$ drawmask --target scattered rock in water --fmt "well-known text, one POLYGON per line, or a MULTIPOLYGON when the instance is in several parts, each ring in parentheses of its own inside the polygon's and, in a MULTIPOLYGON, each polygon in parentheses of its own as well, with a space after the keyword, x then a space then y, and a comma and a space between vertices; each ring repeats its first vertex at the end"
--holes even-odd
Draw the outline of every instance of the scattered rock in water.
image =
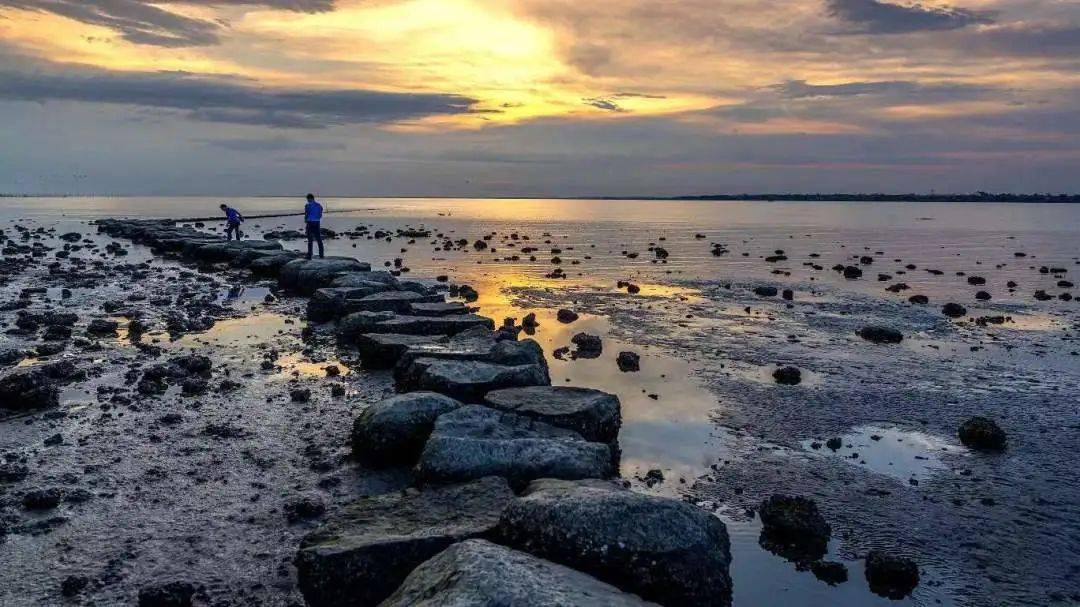
POLYGON ((561 428, 573 430, 588 441, 610 443, 617 439, 621 423, 621 404, 617 396, 594 389, 558 386, 539 386, 498 390, 486 394, 484 404, 495 409, 521 415, 561 428))
POLYGON ((929 303, 929 298, 924 295, 913 295, 907 299, 911 303, 919 305, 925 305, 929 303))
POLYGON ((602 353, 602 339, 598 336, 582 332, 573 336, 571 341, 577 348, 577 355, 584 358, 594 358, 598 356, 602 353))
POLYGON ((480 539, 455 544, 419 566, 406 579, 396 591, 380 607, 411 607, 422 604, 426 607, 545 605, 601 605, 605 607, 643 607, 648 604, 632 594, 623 593, 616 588, 578 571, 480 539))
POLYGON ((801 371, 797 367, 791 366, 785 366, 775 370, 772 375, 776 383, 783 385, 798 385, 801 381, 801 371))
POLYGON ((640 356, 636 353, 629 351, 621 351, 617 356, 616 360, 617 366, 621 372, 636 372, 640 370, 640 356))
POLYGON ((1007 436, 1004 430, 994 421, 986 417, 976 416, 964 421, 959 428, 958 434, 962 444, 970 448, 982 451, 1000 452, 1005 450, 1007 445, 1007 436))
POLYGON ((351 438, 353 455, 362 462, 379 467, 397 465, 410 465, 416 462, 439 416, 462 406, 460 402, 444 395, 432 392, 413 392, 386 399, 368 406, 354 421, 351 438))
POLYGON ((293 523, 303 520, 315 518, 322 516, 326 510, 325 502, 319 497, 315 495, 307 495, 286 502, 284 507, 286 519, 289 523, 293 523))
POLYGON ((865 574, 871 590, 877 594, 895 600, 899 600, 910 594, 919 583, 919 573, 917 564, 912 560, 908 558, 887 554, 882 551, 874 550, 867 555, 865 574))
POLYGON ((359 605, 377 605, 392 594, 415 568, 452 545, 468 539, 492 537, 503 511, 515 497, 504 479, 488 477, 464 484, 427 488, 421 492, 413 489, 362 499, 348 506, 324 525, 304 538, 295 559, 299 587, 309 607, 351 607, 359 605))
POLYGON ((511 503, 504 513, 499 526, 500 541, 510 546, 583 572, 645 599, 668 605, 691 605, 725 607, 731 603, 730 550, 726 527, 718 518, 686 502, 636 493, 612 482, 592 480, 574 481, 543 479, 531 482, 520 498, 511 503))
POLYGON ((942 308, 942 313, 949 318, 959 318, 964 316, 967 314, 967 310, 963 305, 951 302, 945 304, 942 308))
POLYGON ((764 297, 773 297, 777 295, 778 291, 777 287, 769 286, 758 286, 753 288, 753 293, 759 296, 764 297))
POLYGON ((842 273, 845 279, 858 279, 863 275, 863 271, 859 267, 849 265, 843 268, 842 273))
POLYGON ((763 547, 795 562, 812 562, 818 560, 826 554, 831 532, 831 528, 819 511, 816 504, 813 500, 799 496, 778 495, 772 496, 760 504, 758 512, 763 525, 760 541, 763 547))
POLYGON ((560 309, 557 313, 557 320, 562 323, 567 324, 571 323, 577 320, 580 316, 575 312, 568 309, 560 309))
POLYGON ((857 335, 863 339, 878 344, 895 344, 900 343, 903 339, 903 334, 899 331, 890 327, 878 326, 866 326, 857 331, 857 335))
POLYGON ((117 335, 119 324, 118 322, 106 319, 95 319, 90 321, 87 327, 87 334, 91 336, 100 337, 113 337, 117 335))
POLYGON ((309 401, 311 397, 311 390, 307 388, 296 388, 289 391, 291 401, 295 403, 305 403, 309 401))
POLYGON ((46 510, 54 508, 58 506, 64 497, 64 493, 63 489, 55 487, 41 489, 33 489, 24 494, 22 501, 23 507, 28 510, 46 510))
POLYGON ((70 575, 65 578, 61 584, 61 594, 65 597, 74 597, 83 591, 88 586, 90 579, 84 576, 70 575))

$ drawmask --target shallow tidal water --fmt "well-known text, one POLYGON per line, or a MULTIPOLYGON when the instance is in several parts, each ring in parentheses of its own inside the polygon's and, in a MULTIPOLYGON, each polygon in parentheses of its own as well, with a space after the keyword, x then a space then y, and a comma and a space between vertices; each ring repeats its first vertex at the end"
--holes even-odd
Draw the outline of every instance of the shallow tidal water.
MULTIPOLYGON (((623 404, 622 473, 638 490, 688 499, 724 518, 732 540, 735 605, 1066 605, 1080 602, 1080 405, 1080 301, 1056 299, 1080 271, 1080 206, 1013 204, 678 202, 638 201, 328 199, 323 226, 337 231, 423 227, 470 245, 445 251, 441 239, 327 239, 327 255, 351 255, 379 266, 399 258, 412 276, 446 275, 479 290, 478 311, 499 321, 534 311, 554 382, 616 392, 623 404), (747 511, 773 492, 813 496, 834 529, 829 558, 847 565, 849 581, 832 587, 758 545, 759 522, 747 511), (915 558, 923 579, 911 597, 895 602, 869 592, 860 560, 870 548, 887 548, 915 558), (1009 432, 1009 450, 1000 456, 971 453, 955 438, 958 423, 977 413, 993 417, 1009 432), (603 336, 604 350, 598 358, 554 357, 581 330, 603 336), (905 333, 903 344, 873 346, 853 333, 866 324, 889 324, 905 333), (804 372, 799 386, 777 386, 771 371, 792 364, 804 372), (641 354, 641 371, 623 374, 614 360, 623 349, 641 354), (792 302, 753 293, 761 285, 793 290, 792 302), (953 321, 939 313, 944 302, 962 303, 969 314, 953 321), (829 268, 838 263, 862 267, 863 277, 850 281, 829 268), (559 324, 554 313, 565 306, 582 314, 573 324, 559 324), (1008 316, 1003 324, 978 325, 974 317, 1008 316), (912 294, 927 295, 929 306, 907 303, 912 294), (632 295, 617 282, 627 280, 641 289, 632 295), (835 436, 843 442, 835 451, 822 445, 835 436), (971 274, 986 278, 986 285, 969 285, 971 274), (911 288, 894 293, 885 288, 901 282, 911 288), (989 291, 991 300, 976 301, 977 290, 989 291), (470 246, 488 235, 486 251, 470 246), (1039 288, 1056 297, 1035 301, 1039 288), (558 266, 566 278, 547 276, 558 266)), ((37 573, 41 562, 60 561, 62 570, 85 570, 115 532, 127 545, 112 571, 136 584, 174 570, 208 582, 217 593, 265 604, 286 604, 295 595, 287 563, 304 526, 281 528, 275 508, 293 492, 327 494, 331 509, 360 495, 395 488, 406 480, 353 469, 343 463, 349 419, 390 389, 385 374, 366 372, 325 341, 303 342, 300 300, 262 304, 268 286, 223 279, 215 288, 234 317, 175 341, 156 336, 169 351, 213 351, 216 363, 258 379, 242 402, 187 407, 182 414, 195 428, 181 445, 122 435, 51 459, 38 450, 46 435, 101 431, 81 415, 92 401, 91 386, 74 386, 64 397, 65 419, 0 421, 0 452, 33 452, 58 477, 115 458, 126 458, 87 505, 64 507, 71 522, 48 534, 11 536, 0 548, 0 564, 8 580, 0 604, 33 604, 54 594, 57 574, 37 573), (338 365, 349 395, 297 410, 270 404, 291 381, 320 381, 327 364, 338 365), (242 444, 194 440, 206 421, 244 425, 251 436, 242 444), (125 494, 153 492, 149 513, 126 515, 125 494), (270 511, 242 505, 253 482, 270 511), (274 350, 275 369, 263 373, 254 367, 268 349, 274 350), (207 465, 206 471, 170 469, 171 458, 187 468, 207 465), (153 477, 148 489, 132 490, 147 474, 153 477)), ((0 229, 12 224, 88 232, 87 220, 111 216, 213 217, 217 199, 0 199, 0 229)), ((248 216, 297 209, 300 199, 228 200, 248 216)), ((269 230, 300 229, 300 218, 249 219, 244 228, 254 238, 269 230)), ((77 292, 70 304, 92 310, 102 296, 77 292)), ((132 595, 120 582, 102 589, 101 600, 132 595)), ((132 247, 131 262, 151 258, 143 247, 132 247)), ((0 286, 5 301, 26 284, 0 286)), ((119 381, 108 373, 90 383, 119 381)))

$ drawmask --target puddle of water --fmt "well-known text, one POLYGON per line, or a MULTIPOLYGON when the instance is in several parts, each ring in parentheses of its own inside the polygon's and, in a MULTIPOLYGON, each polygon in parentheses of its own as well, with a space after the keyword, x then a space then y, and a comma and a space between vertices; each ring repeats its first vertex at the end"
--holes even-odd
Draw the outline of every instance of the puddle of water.
POLYGON ((905 482, 913 479, 917 481, 923 480, 948 467, 939 459, 942 452, 958 453, 966 450, 942 439, 922 432, 882 426, 863 426, 839 437, 842 444, 835 450, 826 445, 827 439, 814 439, 803 441, 802 445, 805 450, 829 457, 837 457, 848 463, 862 467, 872 472, 888 476, 905 482))
POLYGON ((296 376, 321 378, 327 376, 327 367, 333 366, 338 368, 340 377, 351 374, 352 370, 342 361, 335 359, 330 359, 319 362, 312 362, 299 353, 291 353, 277 359, 275 363, 282 369, 276 376, 291 378, 296 376))
POLYGON ((264 342, 286 333, 299 333, 301 324, 285 315, 273 313, 258 313, 239 318, 222 320, 215 323, 213 327, 204 332, 187 334, 172 344, 173 347, 187 348, 233 346, 252 343, 264 342))

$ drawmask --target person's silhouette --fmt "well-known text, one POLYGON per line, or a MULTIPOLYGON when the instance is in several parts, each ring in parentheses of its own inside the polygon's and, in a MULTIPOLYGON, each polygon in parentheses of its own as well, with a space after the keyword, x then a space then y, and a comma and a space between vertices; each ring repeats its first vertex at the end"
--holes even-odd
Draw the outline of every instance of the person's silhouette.
POLYGON ((319 259, 324 258, 324 246, 321 234, 321 222, 323 211, 322 205, 316 201, 314 195, 309 193, 306 197, 307 201, 304 210, 307 241, 307 259, 312 259, 313 255, 313 243, 317 243, 318 247, 319 259))

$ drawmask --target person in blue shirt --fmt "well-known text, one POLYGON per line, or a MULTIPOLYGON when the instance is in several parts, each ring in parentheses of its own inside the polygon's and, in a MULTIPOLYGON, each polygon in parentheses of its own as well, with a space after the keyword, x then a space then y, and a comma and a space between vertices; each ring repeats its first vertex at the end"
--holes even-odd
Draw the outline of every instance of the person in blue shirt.
POLYGON ((321 222, 323 211, 322 205, 316 201, 314 195, 309 193, 307 196, 307 202, 304 209, 306 233, 308 246, 307 259, 312 259, 313 255, 313 242, 318 244, 319 259, 324 258, 324 247, 321 232, 321 222))
POLYGON ((227 223, 226 232, 228 240, 232 241, 234 232, 238 241, 242 239, 242 233, 240 229, 240 225, 244 220, 243 216, 235 209, 230 207, 223 203, 219 206, 225 214, 227 223))

